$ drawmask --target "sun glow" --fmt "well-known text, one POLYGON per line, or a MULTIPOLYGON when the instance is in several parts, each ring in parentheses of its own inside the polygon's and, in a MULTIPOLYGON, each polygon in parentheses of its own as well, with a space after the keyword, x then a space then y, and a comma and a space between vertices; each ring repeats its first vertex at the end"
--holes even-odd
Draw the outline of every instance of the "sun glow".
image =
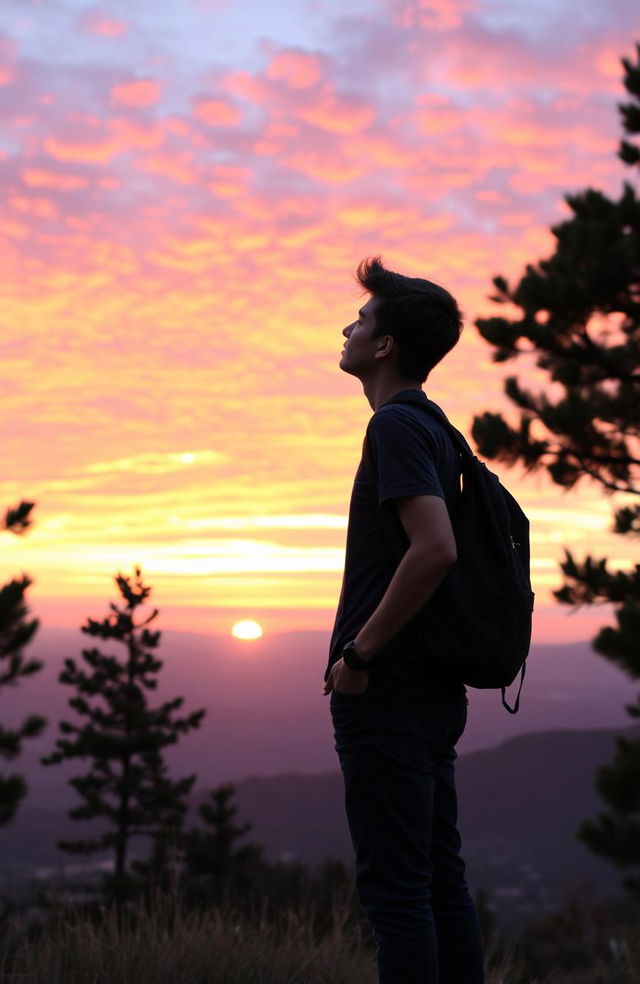
POLYGON ((263 630, 260 624, 253 620, 241 620, 232 626, 231 633, 235 638, 246 641, 261 638, 263 634, 263 630))

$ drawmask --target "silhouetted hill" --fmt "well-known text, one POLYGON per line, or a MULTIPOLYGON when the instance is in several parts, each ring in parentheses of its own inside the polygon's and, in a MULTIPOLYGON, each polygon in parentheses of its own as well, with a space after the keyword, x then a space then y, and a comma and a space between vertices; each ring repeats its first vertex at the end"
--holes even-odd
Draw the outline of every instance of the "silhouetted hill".
MULTIPOLYGON (((606 892, 617 894, 619 878, 614 867, 590 854, 574 837, 579 822, 602 811, 603 805, 593 786, 596 767, 612 758, 615 731, 561 731, 517 736, 497 748, 462 755, 457 765, 461 826, 471 886, 489 888, 504 922, 513 922, 553 908, 561 901, 565 887, 591 880, 606 892)), ((252 839, 266 846, 271 856, 295 857, 315 861, 330 855, 350 861, 351 851, 342 804, 342 778, 333 774, 322 776, 281 776, 268 779, 254 778, 238 783, 237 798, 241 816, 253 822, 252 839)), ((625 730, 625 734, 640 735, 640 727, 625 730)))
MULTIPOLYGON (((327 703, 320 690, 326 657, 327 635, 318 631, 273 635, 249 644, 228 637, 169 632, 163 634, 159 655, 164 662, 157 699, 184 695, 186 709, 207 708, 203 725, 167 754, 175 774, 197 773, 201 785, 235 781, 249 775, 270 775, 293 772, 311 774, 334 771, 336 762, 327 703)), ((470 691, 469 722, 459 750, 464 753, 497 745, 518 734, 559 728, 598 728, 625 727, 628 722, 624 709, 635 691, 624 675, 594 653, 586 642, 562 646, 533 646, 519 715, 510 716, 503 710, 497 691, 470 691)), ((43 769, 38 760, 51 751, 60 718, 68 715, 69 689, 56 682, 65 657, 76 657, 91 640, 77 631, 43 628, 28 653, 45 661, 45 671, 2 695, 2 717, 7 724, 20 720, 29 712, 47 713, 51 724, 39 740, 25 743, 25 753, 15 765, 29 778, 31 805, 70 804, 74 796, 65 779, 75 771, 64 767, 43 769)), ((110 642, 109 651, 118 649, 110 642)))
MULTIPOLYGON (((489 888, 496 903, 502 923, 520 921, 555 907, 561 901, 564 887, 591 879, 605 892, 616 893, 619 878, 613 867, 590 854, 574 837, 578 822, 599 812, 603 806, 592 784, 596 768, 611 758, 616 730, 560 730, 518 736, 495 748, 462 754, 457 763, 461 826, 472 888, 489 888)), ((352 861, 343 807, 341 775, 334 773, 315 775, 292 774, 249 778, 236 783, 240 820, 252 822, 251 840, 263 844, 269 857, 315 862, 330 856, 352 861)), ((81 826, 70 821, 60 808, 52 809, 31 799, 24 804, 16 821, 0 832, 0 858, 4 871, 25 872, 39 867, 74 863, 74 858, 56 851, 56 839, 77 835, 81 826)), ((208 787, 201 783, 194 799, 194 808, 208 787)), ((634 727, 622 733, 639 735, 640 728, 634 727)))

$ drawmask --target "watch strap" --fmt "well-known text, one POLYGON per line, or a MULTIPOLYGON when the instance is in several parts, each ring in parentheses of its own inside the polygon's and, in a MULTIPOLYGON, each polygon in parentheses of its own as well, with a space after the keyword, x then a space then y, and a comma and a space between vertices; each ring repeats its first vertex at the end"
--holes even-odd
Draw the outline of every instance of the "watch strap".
POLYGON ((342 657, 346 665, 351 669, 369 671, 373 668, 373 660, 365 660, 360 657, 353 641, 346 644, 342 651, 342 657))

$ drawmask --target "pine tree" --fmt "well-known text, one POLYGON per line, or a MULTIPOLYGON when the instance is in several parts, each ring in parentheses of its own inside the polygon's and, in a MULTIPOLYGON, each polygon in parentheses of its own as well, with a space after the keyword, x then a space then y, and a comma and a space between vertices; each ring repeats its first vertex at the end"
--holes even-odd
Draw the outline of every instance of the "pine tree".
POLYGON ((211 790, 206 801, 199 808, 198 813, 204 824, 204 828, 193 828, 184 835, 183 843, 185 874, 189 895, 202 896, 219 901, 226 895, 235 891, 244 896, 257 876, 263 864, 261 847, 252 843, 238 844, 247 834, 251 828, 249 822, 238 826, 236 819, 238 808, 233 802, 235 787, 227 783, 211 790))
POLYGON ((125 894, 133 879, 128 861, 133 837, 151 838, 155 857, 163 856, 162 844, 175 839, 187 809, 187 798, 196 776, 173 780, 164 759, 164 749, 176 743, 181 736, 200 726, 205 710, 200 710, 180 718, 175 715, 184 702, 180 697, 152 707, 147 692, 156 689, 162 662, 152 654, 159 645, 161 632, 148 629, 159 613, 155 608, 146 618, 138 613, 152 591, 144 585, 139 567, 135 569, 135 579, 118 575, 115 580, 124 604, 110 604, 110 614, 99 622, 89 618, 81 630, 90 636, 119 643, 125 650, 121 657, 104 653, 97 648, 83 649, 83 665, 67 658, 58 680, 78 691, 68 702, 85 723, 62 721, 55 752, 42 762, 49 766, 75 757, 92 761, 88 772, 69 781, 85 802, 69 811, 74 820, 102 820, 107 828, 99 837, 60 842, 61 849, 85 855, 107 849, 114 851, 113 893, 117 896, 125 894))
MULTIPOLYGON (((39 624, 37 619, 30 619, 25 594, 32 582, 28 576, 24 575, 0 587, 0 688, 15 686, 22 678, 31 676, 42 668, 42 661, 24 658, 23 650, 33 639, 39 624)), ((0 756, 7 760, 14 760, 21 752, 24 739, 38 737, 46 725, 46 719, 38 715, 29 715, 16 730, 0 724, 0 756)), ((27 787, 24 778, 15 773, 0 777, 0 824, 6 824, 14 817, 20 802, 26 795, 27 787)), ((17 507, 7 509, 2 529, 21 536, 31 525, 30 514, 34 504, 23 500, 17 507)))
MULTIPOLYGON (((512 288, 503 277, 494 278, 496 302, 512 304, 521 311, 520 316, 483 318, 476 323, 481 335, 494 347, 494 361, 503 362, 528 354, 552 384, 550 395, 525 388, 514 376, 506 379, 505 392, 517 410, 517 425, 509 425, 500 414, 486 413, 475 419, 472 432, 482 455, 510 464, 521 462, 529 471, 545 470, 555 483, 569 490, 585 479, 596 483, 608 494, 625 493, 626 503, 614 510, 614 531, 624 537, 640 534, 640 505, 632 499, 640 493, 640 202, 632 183, 626 182, 618 199, 591 188, 566 198, 573 217, 551 229, 557 242, 553 256, 527 268, 518 285, 512 288)), ((634 680, 640 679, 640 564, 631 570, 611 570, 606 559, 588 556, 579 562, 568 549, 561 567, 566 581, 554 594, 560 602, 571 606, 607 602, 614 606, 616 624, 602 629, 594 640, 594 648, 634 680)), ((578 835, 591 849, 627 869, 626 888, 640 898, 640 741, 619 738, 613 762, 599 770, 595 784, 611 811, 581 825, 578 835)), ((640 44, 634 60, 622 59, 625 86, 631 100, 620 106, 624 130, 630 139, 640 133, 640 44)), ((637 177, 640 149, 632 140, 621 140, 619 155, 637 177)), ((633 718, 640 718, 640 699, 626 709, 633 718)))

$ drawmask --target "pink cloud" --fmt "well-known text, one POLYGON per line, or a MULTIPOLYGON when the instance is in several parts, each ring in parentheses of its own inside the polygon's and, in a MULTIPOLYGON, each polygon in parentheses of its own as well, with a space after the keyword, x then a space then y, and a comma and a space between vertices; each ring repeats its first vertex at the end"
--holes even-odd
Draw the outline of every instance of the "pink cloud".
POLYGON ((186 121, 178 117, 172 116, 162 118, 162 125, 163 129, 166 133, 175 135, 180 137, 184 137, 188 135, 190 131, 190 128, 186 121))
POLYGON ((225 99, 219 98, 211 98, 203 97, 194 100, 194 116, 209 126, 213 127, 222 126, 233 126, 240 122, 241 114, 237 107, 225 99))
POLYGON ((253 143, 253 149, 255 153, 265 156, 275 156, 284 152, 293 139, 297 137, 299 133, 299 127, 293 125, 289 123, 269 123, 264 129, 261 134, 253 143))
POLYGON ((448 97, 435 93, 430 93, 419 96, 416 102, 417 109, 415 115, 415 119, 420 131, 428 135, 439 134, 453 130, 468 121, 468 112, 448 97))
POLYGON ((339 155, 330 155, 311 148, 306 148, 294 151, 281 158, 280 163, 284 166, 303 173, 318 181, 325 181, 331 184, 345 184, 363 176, 367 170, 366 162, 360 161, 346 161, 339 155))
POLYGON ((158 122, 144 123, 124 117, 109 120, 108 127, 122 149, 142 149, 146 150, 158 147, 163 143, 164 135, 162 126, 158 122))
POLYGON ((395 22, 403 27, 415 29, 417 27, 433 30, 450 30, 460 26, 463 22, 465 14, 476 6, 474 0, 396 0, 390 4, 392 16, 395 22))
POLYGON ((616 91, 619 87, 622 69, 621 62, 621 52, 618 46, 606 41, 603 46, 595 53, 594 62, 595 67, 600 76, 607 81, 609 91, 616 91))
POLYGON ((214 167, 213 172, 213 179, 208 185, 209 190, 215 195, 222 198, 233 198, 246 192, 246 186, 251 174, 250 170, 245 167, 229 165, 219 165, 214 167))
POLYGON ((30 227, 21 222, 5 217, 0 220, 0 232, 8 237, 12 239, 27 239, 30 233, 30 227))
POLYGON ((396 168, 400 170, 410 170, 416 165, 416 142, 383 131, 379 131, 356 135, 354 139, 347 142, 344 147, 344 153, 347 159, 365 161, 369 168, 396 168))
POLYGON ((268 67, 266 74, 268 79, 282 81, 292 88, 297 89, 307 88, 322 80, 322 60, 318 57, 302 51, 286 50, 275 55, 268 67))
POLYGON ((17 52, 17 44, 11 39, 7 37, 0 37, 0 88, 9 85, 14 79, 14 69, 17 52))
POLYGON ((81 17, 79 23, 81 30, 89 34, 93 34, 106 38, 113 39, 121 37, 128 32, 129 26, 126 22, 114 17, 108 12, 99 8, 94 8, 84 12, 81 17))
POLYGON ((269 100, 270 94, 269 88, 261 81, 256 77, 245 71, 241 71, 228 74, 223 77, 221 81, 224 88, 230 93, 244 97, 257 104, 264 104, 269 100))
POLYGON ((111 100, 114 105, 139 108, 147 107, 157 103, 161 93, 161 85, 157 80, 149 79, 140 79, 116 84, 111 91, 111 100))
POLYGON ((542 90, 576 94, 583 99, 590 94, 601 98, 603 91, 620 90, 621 69, 619 63, 616 74, 614 52, 623 53, 625 45, 617 38, 604 40, 599 37, 577 44, 562 46, 558 43, 541 48, 515 29, 496 31, 476 21, 471 21, 452 35, 446 46, 433 47, 430 58, 425 60, 424 77, 433 82, 444 80, 469 94, 483 89, 492 95, 523 92, 531 93, 542 90))
POLYGON ((23 183, 30 187, 42 187, 55 189, 59 191, 70 191, 85 188, 89 185, 89 180, 78 175, 61 173, 49 171, 38 168, 24 168, 21 172, 21 178, 23 183))
POLYGON ((54 218, 59 214, 56 205, 49 199, 40 197, 34 198, 19 196, 14 196, 8 199, 10 207, 17 211, 31 215, 37 218, 42 218, 49 219, 54 218))
POLYGON ((147 157, 137 163, 138 168, 150 174, 156 174, 169 179, 175 183, 187 185, 194 184, 198 181, 199 175, 197 170, 193 168, 190 155, 184 154, 174 154, 164 153, 147 157))
POLYGON ((311 101, 297 108, 296 115, 306 122, 333 133, 352 134, 364 129, 372 122, 375 116, 375 109, 373 105, 358 97, 338 94, 334 91, 332 86, 326 85, 316 100, 311 101))
POLYGON ((214 175, 222 181, 248 181, 251 176, 251 172, 249 168, 231 164, 218 164, 213 170, 214 175))
POLYGON ((44 139, 43 146, 46 152, 54 159, 65 162, 87 163, 94 164, 107 162, 120 152, 120 147, 117 141, 108 139, 86 140, 67 140, 51 137, 44 139))

